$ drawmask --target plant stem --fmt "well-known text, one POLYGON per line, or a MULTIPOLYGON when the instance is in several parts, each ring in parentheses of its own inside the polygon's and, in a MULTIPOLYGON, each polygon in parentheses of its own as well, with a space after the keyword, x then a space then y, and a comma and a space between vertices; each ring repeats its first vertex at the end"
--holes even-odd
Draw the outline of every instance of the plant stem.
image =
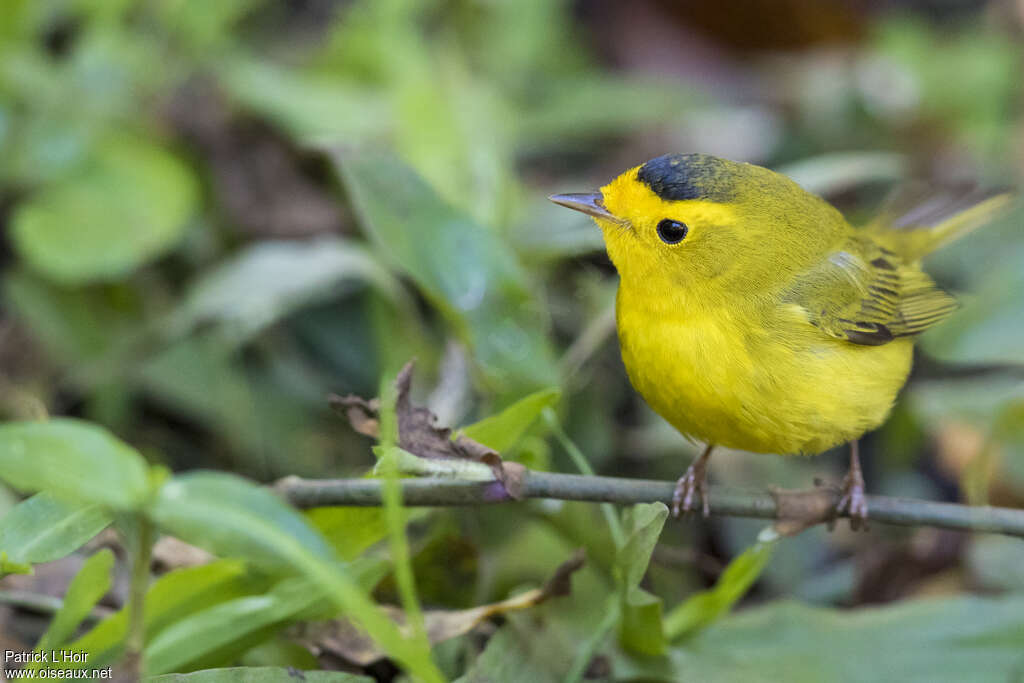
MULTIPOLYGON (((868 519, 875 522, 907 526, 930 526, 960 530, 998 533, 1024 537, 1024 510, 983 506, 979 507, 882 496, 868 496, 868 519)), ((539 498, 624 504, 660 501, 670 505, 675 482, 527 471, 524 477, 522 498, 539 498)), ((801 491, 782 491, 750 490, 711 486, 709 498, 711 514, 769 519, 798 519, 802 510, 813 512, 833 508, 839 497, 838 489, 824 487, 801 491)), ((290 477, 280 481, 276 488, 293 504, 302 508, 322 506, 378 506, 382 504, 382 481, 370 479, 311 480, 290 477)), ((408 506, 459 506, 514 502, 497 482, 478 482, 431 478, 402 480, 403 503, 408 506)))
POLYGON ((144 515, 139 515, 136 542, 133 557, 128 613, 129 624, 125 644, 125 662, 136 668, 137 674, 142 672, 142 657, 145 644, 145 597, 149 586, 151 553, 154 541, 154 529, 150 520, 144 515))

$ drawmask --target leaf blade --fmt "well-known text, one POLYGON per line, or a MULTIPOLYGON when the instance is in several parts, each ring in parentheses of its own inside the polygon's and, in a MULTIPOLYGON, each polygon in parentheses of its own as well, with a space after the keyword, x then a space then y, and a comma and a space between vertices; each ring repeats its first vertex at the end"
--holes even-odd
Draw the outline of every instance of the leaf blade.
POLYGON ((104 595, 109 591, 112 583, 111 572, 114 562, 113 553, 108 549, 102 549, 87 560, 68 586, 61 609, 56 613, 47 629, 41 637, 35 648, 35 652, 47 652, 64 645, 76 629, 104 595))
POLYGON ((0 520, 0 553, 6 553, 9 561, 31 564, 50 562, 72 553, 110 524, 111 516, 99 505, 74 505, 54 498, 41 492, 19 503, 0 520))
POLYGON ((146 463, 139 453, 100 426, 69 418, 56 418, 41 422, 14 422, 0 425, 0 476, 14 487, 26 491, 45 491, 64 500, 101 504, 115 509, 134 509, 140 506, 149 493, 149 476, 146 463))

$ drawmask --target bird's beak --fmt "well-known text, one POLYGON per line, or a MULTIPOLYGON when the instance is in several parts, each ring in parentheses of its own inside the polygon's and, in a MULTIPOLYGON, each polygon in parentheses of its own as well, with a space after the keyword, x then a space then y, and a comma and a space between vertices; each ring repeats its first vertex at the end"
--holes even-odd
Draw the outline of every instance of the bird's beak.
POLYGON ((578 211, 596 218, 624 225, 624 220, 609 212, 604 205, 603 196, 599 191, 590 193, 578 193, 556 194, 548 197, 551 201, 562 206, 578 211))

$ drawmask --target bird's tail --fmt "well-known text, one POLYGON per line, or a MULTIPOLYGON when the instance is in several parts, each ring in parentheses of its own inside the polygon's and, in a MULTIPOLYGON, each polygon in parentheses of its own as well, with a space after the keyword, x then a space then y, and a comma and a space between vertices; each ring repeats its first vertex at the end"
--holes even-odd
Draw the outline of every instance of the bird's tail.
POLYGON ((889 201, 878 217, 865 227, 874 232, 881 241, 909 261, 915 261, 957 239, 988 223, 1007 208, 1016 197, 1010 192, 1005 190, 994 191, 972 188, 955 192, 924 196, 912 189, 901 193, 889 201))

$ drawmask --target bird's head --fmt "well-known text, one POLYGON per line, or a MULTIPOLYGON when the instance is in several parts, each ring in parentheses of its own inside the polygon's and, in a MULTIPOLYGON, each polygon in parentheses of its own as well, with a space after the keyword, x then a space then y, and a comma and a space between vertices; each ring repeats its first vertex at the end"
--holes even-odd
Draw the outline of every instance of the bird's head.
POLYGON ((698 291, 720 287, 741 293, 754 291, 807 265, 833 245, 846 223, 834 208, 782 175, 758 166, 735 162, 703 154, 680 154, 660 156, 621 174, 596 193, 552 195, 552 201, 592 216, 603 232, 607 250, 623 281, 644 282, 651 286, 682 287, 698 291))

